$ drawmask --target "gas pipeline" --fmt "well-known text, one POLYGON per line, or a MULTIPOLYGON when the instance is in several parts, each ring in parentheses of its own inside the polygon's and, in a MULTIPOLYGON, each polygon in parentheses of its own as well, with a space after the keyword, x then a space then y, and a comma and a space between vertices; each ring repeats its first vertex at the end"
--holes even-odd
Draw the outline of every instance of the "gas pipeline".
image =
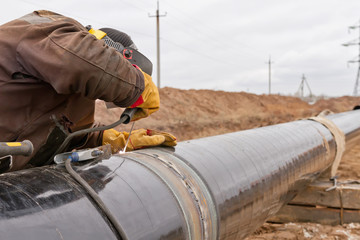
POLYGON ((67 171, 64 165, 53 165, 0 174, 0 239, 97 239, 242 239, 249 235, 314 180, 332 168, 335 159, 340 156, 344 148, 350 149, 360 140, 360 109, 323 117, 324 122, 313 119, 307 119, 249 130, 181 142, 174 148, 161 147, 144 149, 123 154, 116 154, 107 159, 96 160, 72 165, 73 169, 93 189, 115 218, 122 231, 117 230, 99 205, 89 194, 67 171))

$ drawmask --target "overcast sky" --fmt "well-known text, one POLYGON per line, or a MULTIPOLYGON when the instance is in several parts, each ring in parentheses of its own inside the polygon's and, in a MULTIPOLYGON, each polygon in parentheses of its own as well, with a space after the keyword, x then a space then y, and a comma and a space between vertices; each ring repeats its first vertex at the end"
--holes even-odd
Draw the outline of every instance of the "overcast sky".
MULTIPOLYGON (((348 26, 359 25, 360 15, 360 0, 354 0, 296 0, 247 0, 160 0, 160 13, 167 15, 160 18, 161 60, 161 87, 167 86, 184 89, 207 89, 231 91, 245 91, 259 94, 268 93, 269 68, 267 63, 271 54, 271 62, 272 93, 295 94, 300 84, 303 73, 315 95, 323 94, 332 96, 351 95, 353 91, 358 67, 357 63, 348 65, 346 61, 355 59, 359 53, 358 46, 345 47, 341 44, 359 38, 359 29, 348 31, 348 26)), ((74 18, 85 25, 91 25, 95 28, 108 27, 116 28, 129 34, 138 47, 154 64, 153 78, 155 83, 157 78, 156 63, 156 20, 148 14, 154 15, 156 10, 156 0, 79 0, 75 1, 65 0, 11 0, 1 4, 0 24, 5 23, 35 10, 46 9, 74 18)))

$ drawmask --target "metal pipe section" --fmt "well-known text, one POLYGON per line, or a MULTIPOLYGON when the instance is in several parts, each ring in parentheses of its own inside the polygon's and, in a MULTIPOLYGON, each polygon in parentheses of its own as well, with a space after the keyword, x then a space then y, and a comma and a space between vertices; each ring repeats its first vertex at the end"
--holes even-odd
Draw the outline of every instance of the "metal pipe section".
MULTIPOLYGON (((2 239, 122 239, 242 239, 251 233, 289 201, 310 182, 331 166, 336 150, 336 144, 330 131, 322 124, 309 120, 301 120, 293 122, 178 143, 177 148, 153 148, 112 156, 109 160, 96 161, 74 166, 76 170, 97 193, 116 218, 126 236, 120 236, 109 222, 105 215, 79 184, 68 174, 63 166, 49 166, 19 171, 0 175, 0 235, 2 239)), ((328 117, 345 133, 347 148, 351 148, 360 137, 360 110, 332 115, 328 117)))

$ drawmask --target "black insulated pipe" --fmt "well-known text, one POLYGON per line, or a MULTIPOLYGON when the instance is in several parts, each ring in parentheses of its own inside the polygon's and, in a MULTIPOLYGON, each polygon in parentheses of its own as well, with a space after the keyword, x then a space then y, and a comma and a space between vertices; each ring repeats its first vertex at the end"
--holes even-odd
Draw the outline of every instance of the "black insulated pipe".
MULTIPOLYGON (((92 187, 115 217, 128 239, 242 239, 251 233, 310 183, 332 165, 336 151, 336 143, 330 130, 320 123, 310 120, 300 120, 287 123, 211 137, 182 142, 175 148, 152 148, 113 156, 109 159, 73 166, 76 171, 92 187)), ((0 175, 0 235, 4 239, 118 239, 117 233, 104 215, 82 187, 68 174, 63 166, 46 166, 0 175)), ((360 139, 360 110, 327 116, 345 135, 346 146, 349 150, 360 139)))

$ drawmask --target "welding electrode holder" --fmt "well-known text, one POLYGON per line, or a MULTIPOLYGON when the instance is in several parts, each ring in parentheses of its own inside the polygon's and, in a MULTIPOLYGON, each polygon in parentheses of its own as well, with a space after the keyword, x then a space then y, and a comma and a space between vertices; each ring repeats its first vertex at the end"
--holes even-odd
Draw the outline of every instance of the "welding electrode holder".
POLYGON ((126 120, 122 123, 124 124, 128 124, 131 120, 133 116, 136 112, 139 109, 137 108, 126 108, 121 115, 120 119, 124 117, 125 118, 126 116, 126 120))
POLYGON ((80 130, 69 134, 61 145, 56 151, 53 155, 45 164, 47 165, 51 164, 54 160, 55 155, 59 154, 59 153, 64 151, 68 146, 71 140, 72 139, 77 136, 82 136, 91 132, 107 130, 115 127, 121 124, 128 124, 131 120, 133 116, 138 109, 139 108, 128 108, 126 109, 125 109, 121 116, 119 120, 109 125, 86 129, 80 130))

